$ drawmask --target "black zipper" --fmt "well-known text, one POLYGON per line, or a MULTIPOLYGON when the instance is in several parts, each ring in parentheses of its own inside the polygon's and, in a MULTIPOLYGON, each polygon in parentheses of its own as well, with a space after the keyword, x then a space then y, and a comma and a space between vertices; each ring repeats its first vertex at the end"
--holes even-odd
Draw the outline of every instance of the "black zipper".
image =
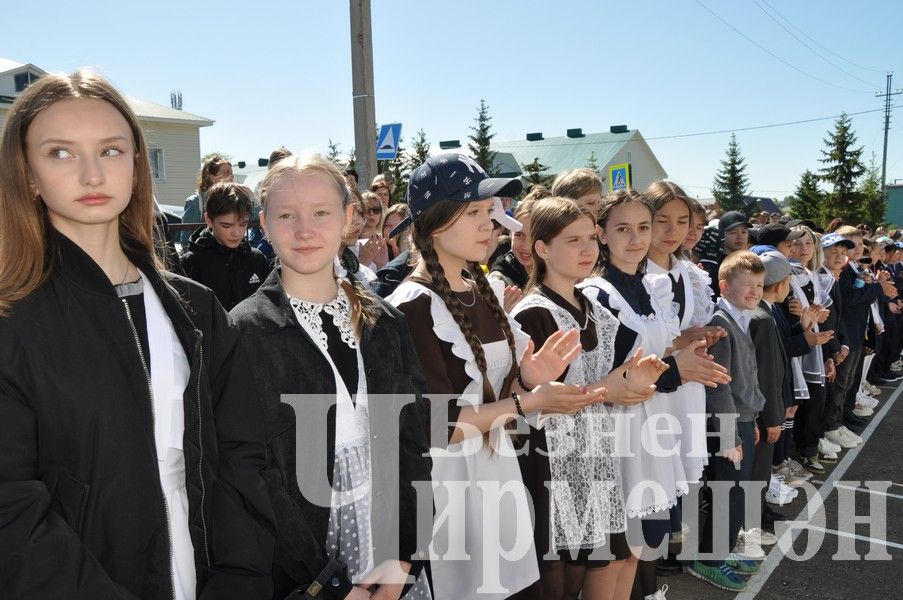
MULTIPOLYGON (((126 316, 132 331, 137 350, 139 355, 146 379, 149 405, 152 421, 152 431, 155 431, 155 422, 156 420, 153 403, 153 393, 151 376, 137 330, 133 320, 130 308, 126 299, 120 298, 125 309, 126 316)), ((168 569, 170 577, 171 591, 171 598, 175 600, 175 580, 172 568, 172 553, 171 522, 167 504, 158 475, 157 481, 160 486, 160 495, 167 526, 166 531, 168 555, 168 569)), ((156 460, 159 461, 156 450, 156 445, 154 442, 154 455, 156 460)))

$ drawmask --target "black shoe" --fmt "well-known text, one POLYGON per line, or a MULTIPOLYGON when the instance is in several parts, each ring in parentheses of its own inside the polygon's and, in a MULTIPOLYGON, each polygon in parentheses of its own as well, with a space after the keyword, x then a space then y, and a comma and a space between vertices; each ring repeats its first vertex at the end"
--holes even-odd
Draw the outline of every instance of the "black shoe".
POLYGON ((777 511, 773 509, 769 506, 766 506, 763 512, 763 520, 772 522, 779 521, 783 521, 788 520, 788 517, 782 513, 777 511))
POLYGON ((851 428, 854 427, 860 430, 864 428, 868 424, 868 420, 864 418, 857 416, 851 413, 845 413, 843 419, 845 425, 851 428))
POLYGON ((681 562, 677 559, 675 555, 669 553, 667 558, 659 558, 656 563, 656 569, 657 575, 666 577, 680 574, 683 570, 681 562))

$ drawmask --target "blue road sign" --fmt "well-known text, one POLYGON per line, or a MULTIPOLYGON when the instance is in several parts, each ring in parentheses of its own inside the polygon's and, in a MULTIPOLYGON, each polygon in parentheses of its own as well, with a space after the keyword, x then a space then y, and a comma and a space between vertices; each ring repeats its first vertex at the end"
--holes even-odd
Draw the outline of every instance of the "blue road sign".
POLYGON ((400 123, 393 123, 381 125, 377 140, 376 155, 377 160, 394 160, 397 156, 402 124, 400 123))

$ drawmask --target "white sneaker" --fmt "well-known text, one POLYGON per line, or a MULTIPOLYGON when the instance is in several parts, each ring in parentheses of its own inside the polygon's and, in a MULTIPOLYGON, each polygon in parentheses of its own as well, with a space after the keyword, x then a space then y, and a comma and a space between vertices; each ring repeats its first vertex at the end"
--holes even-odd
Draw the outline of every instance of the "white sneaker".
POLYGON ((842 448, 839 444, 835 444, 824 437, 822 437, 819 441, 818 451, 823 454, 828 453, 836 453, 841 452, 842 448))
POLYGON ((872 396, 863 392, 859 392, 856 399, 856 403, 865 407, 873 409, 878 406, 878 400, 872 396))
POLYGON ((793 477, 790 479, 785 478, 785 484, 793 486, 794 482, 794 479, 801 479, 806 481, 813 477, 813 473, 809 471, 799 462, 792 458, 788 458, 786 463, 793 477))
POLYGON ((771 546, 777 543, 777 537, 773 534, 760 528, 752 528, 749 530, 741 530, 739 534, 741 541, 750 541, 761 546, 771 546))
POLYGON ((857 403, 855 407, 852 412, 855 416, 860 417, 868 417, 873 415, 874 411, 870 408, 864 406, 858 403, 857 403))
POLYGON ((853 441, 858 445, 862 443, 862 438, 850 430, 845 426, 841 425, 839 428, 842 434, 846 436, 849 439, 853 441))
POLYGON ((666 583, 661 589, 656 591, 655 594, 645 596, 644 600, 667 600, 665 594, 668 591, 669 587, 666 583))
POLYGON ((847 449, 854 448, 859 444, 855 441, 843 434, 841 427, 833 430, 825 432, 824 436, 828 441, 847 449))
POLYGON ((797 490, 784 484, 783 476, 772 474, 769 485, 769 488, 764 497, 768 503, 775 504, 780 506, 793 501, 798 494, 797 490))
POLYGON ((765 553, 760 544, 748 539, 739 538, 735 546, 733 554, 737 555, 739 558, 747 560, 761 560, 765 558, 765 553))
POLYGON ((824 461, 838 461, 838 454, 834 452, 820 452, 819 455, 820 458, 824 459, 824 461))
POLYGON ((871 395, 876 397, 880 395, 882 390, 878 387, 874 385, 867 381, 863 381, 862 388, 865 392, 871 395))
POLYGON ((899 360, 898 360, 891 365, 890 369, 894 372, 899 372, 903 371, 903 361, 899 360))

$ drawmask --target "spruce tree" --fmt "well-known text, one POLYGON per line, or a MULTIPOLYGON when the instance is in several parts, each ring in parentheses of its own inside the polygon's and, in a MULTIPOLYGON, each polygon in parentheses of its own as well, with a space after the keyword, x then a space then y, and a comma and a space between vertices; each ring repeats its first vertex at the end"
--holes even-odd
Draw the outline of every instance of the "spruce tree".
POLYGON ((426 137, 423 129, 421 129, 417 132, 417 136, 413 141, 412 149, 408 156, 408 167, 410 171, 422 164, 429 158, 431 149, 426 137))
POLYGON ((886 195, 881 188, 880 170, 873 152, 863 179, 858 189, 861 200, 861 217, 864 222, 874 228, 884 224, 887 205, 886 195))
POLYGON ((601 167, 599 164, 594 151, 593 150, 587 158, 584 166, 591 169, 595 172, 601 177, 601 167))
POLYGON ((735 135, 733 133, 728 147, 726 160, 721 161, 721 168, 716 174, 713 182, 712 193, 719 206, 725 211, 738 210, 748 214, 751 209, 747 207, 744 200, 748 193, 749 183, 744 159, 741 154, 735 135))
POLYGON ((824 194, 818 187, 818 177, 808 169, 802 175, 794 195, 790 197, 789 206, 789 214, 795 218, 802 219, 808 219, 818 223, 823 221, 823 216, 821 213, 821 209, 824 198, 824 194))
POLYGON ((342 162, 340 157, 341 155, 339 144, 329 139, 328 142, 328 147, 327 151, 326 158, 330 160, 341 167, 344 167, 344 163, 342 162))
POLYGON ((522 163, 523 177, 529 182, 533 184, 538 184, 549 187, 554 179, 552 176, 543 174, 548 170, 549 167, 540 163, 538 157, 535 157, 533 162, 529 163, 522 163))
POLYGON ((490 151, 490 143, 495 134, 491 132, 491 127, 490 122, 492 118, 488 114, 488 106, 483 99, 481 99, 477 117, 475 119, 476 126, 469 127, 474 133, 468 136, 472 143, 467 145, 474 160, 490 175, 497 174, 495 163, 496 152, 490 151))
POLYGON ((820 162, 825 166, 819 170, 819 179, 830 184, 832 190, 827 194, 823 207, 823 214, 827 222, 838 216, 848 222, 858 222, 861 216, 860 195, 856 188, 857 180, 866 172, 861 160, 863 147, 854 148, 857 138, 851 127, 851 118, 844 113, 837 119, 833 132, 829 132, 829 137, 823 140, 825 145, 820 162))

